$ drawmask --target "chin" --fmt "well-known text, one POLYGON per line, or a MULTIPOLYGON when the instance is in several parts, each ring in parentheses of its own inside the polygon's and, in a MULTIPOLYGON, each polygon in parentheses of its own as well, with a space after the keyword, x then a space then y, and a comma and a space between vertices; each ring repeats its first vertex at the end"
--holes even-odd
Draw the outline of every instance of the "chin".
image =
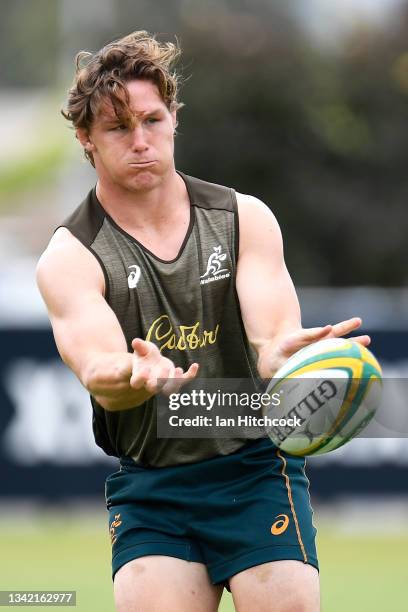
POLYGON ((155 174, 147 170, 141 172, 136 176, 127 182, 127 187, 132 191, 138 192, 143 191, 148 191, 155 188, 160 185, 163 179, 163 176, 155 174))
POLYGON ((128 179, 127 183, 130 189, 137 191, 150 190, 155 188, 162 184, 171 171, 171 167, 167 167, 163 168, 163 166, 159 167, 157 165, 152 168, 149 168, 145 170, 140 170, 128 179))

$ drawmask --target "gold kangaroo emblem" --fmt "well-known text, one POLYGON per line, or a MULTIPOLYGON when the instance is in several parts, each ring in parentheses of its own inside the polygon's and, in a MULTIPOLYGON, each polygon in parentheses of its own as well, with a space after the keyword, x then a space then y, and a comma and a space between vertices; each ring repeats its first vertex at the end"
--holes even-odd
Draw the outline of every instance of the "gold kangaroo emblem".
POLYGON ((110 529, 111 544, 113 545, 116 541, 117 540, 116 529, 118 527, 123 523, 120 519, 121 515, 120 513, 116 515, 115 514, 114 521, 111 522, 110 529))

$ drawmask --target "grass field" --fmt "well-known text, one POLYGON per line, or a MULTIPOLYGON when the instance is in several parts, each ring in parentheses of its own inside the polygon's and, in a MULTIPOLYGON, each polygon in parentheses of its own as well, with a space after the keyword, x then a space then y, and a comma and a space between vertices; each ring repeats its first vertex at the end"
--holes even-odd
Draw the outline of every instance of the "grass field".
MULTIPOLYGON (((89 612, 114 612, 110 571, 110 552, 104 514, 97 512, 94 517, 90 512, 65 514, 43 510, 36 513, 35 517, 2 512, 0 524, 0 545, 1 555, 0 590, 77 590, 77 610, 89 612)), ((336 526, 335 515, 332 520, 325 519, 320 526, 318 543, 321 568, 322 602, 322 612, 397 612, 407 609, 408 563, 408 525, 405 531, 385 534, 354 530, 347 532, 340 526, 336 526)), ((220 612, 232 612, 234 608, 229 594, 224 593, 220 612)), ((39 605, 36 610, 49 609, 39 605)))

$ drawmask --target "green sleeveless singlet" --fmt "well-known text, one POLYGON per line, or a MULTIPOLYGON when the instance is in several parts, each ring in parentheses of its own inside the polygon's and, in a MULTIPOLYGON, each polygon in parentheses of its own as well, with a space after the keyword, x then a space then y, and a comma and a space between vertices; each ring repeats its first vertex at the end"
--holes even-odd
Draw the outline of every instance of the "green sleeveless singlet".
MULTIPOLYGON (((257 379, 255 355, 248 342, 243 325, 235 285, 239 233, 236 195, 233 189, 210 183, 179 173, 186 185, 191 205, 189 228, 177 257, 171 261, 161 260, 115 223, 98 202, 94 188, 79 207, 60 225, 66 228, 92 252, 101 265, 106 281, 106 300, 118 318, 130 352, 132 339, 139 337, 155 343, 163 354, 185 370, 195 361, 200 363, 200 378, 236 378, 257 379)), ((109 455, 131 458, 140 465, 156 467, 196 462, 219 455, 228 455, 247 443, 247 439, 157 439, 155 397, 136 408, 120 411, 106 411, 91 397, 93 409, 93 427, 96 443, 109 455)))

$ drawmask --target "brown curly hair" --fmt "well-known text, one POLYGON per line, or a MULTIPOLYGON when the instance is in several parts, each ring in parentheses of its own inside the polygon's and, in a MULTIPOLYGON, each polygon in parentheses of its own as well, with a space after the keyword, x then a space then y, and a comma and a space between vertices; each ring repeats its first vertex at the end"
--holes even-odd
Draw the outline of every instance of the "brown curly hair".
MULTIPOLYGON (((127 124, 132 123, 132 114, 129 104, 129 96, 126 83, 134 78, 152 81, 157 87, 163 101, 171 112, 184 106, 177 99, 180 81, 180 76, 171 69, 181 53, 178 44, 158 42, 154 36, 145 31, 136 31, 124 37, 108 44, 94 54, 84 51, 79 52, 75 58, 76 72, 73 84, 69 91, 66 108, 61 110, 62 114, 76 128, 81 128, 89 131, 103 101, 109 99, 119 120, 127 124)), ((85 150, 85 155, 93 165, 92 154, 85 150)))

